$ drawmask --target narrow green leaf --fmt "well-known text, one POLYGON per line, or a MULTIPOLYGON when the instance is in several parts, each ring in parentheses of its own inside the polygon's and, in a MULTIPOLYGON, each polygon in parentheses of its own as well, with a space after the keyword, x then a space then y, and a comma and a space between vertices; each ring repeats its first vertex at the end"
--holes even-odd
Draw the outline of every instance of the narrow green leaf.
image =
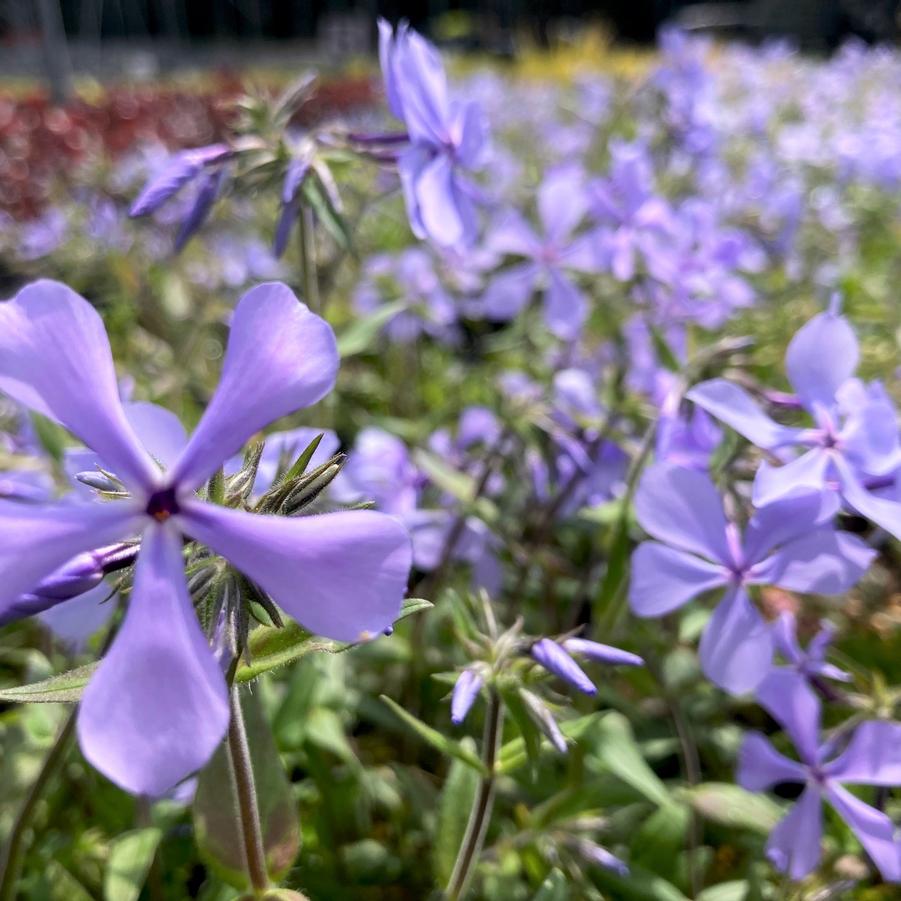
POLYGON ((483 775, 487 775, 487 770, 481 759, 470 749, 461 743, 447 737, 411 714, 386 695, 381 695, 380 699, 414 732, 425 741, 441 753, 447 756, 458 759, 483 775))
POLYGON ((104 901, 137 901, 140 894, 162 836, 162 831, 154 826, 124 833, 113 840, 104 877, 104 901))
MULTIPOLYGON (((461 845, 472 805, 480 780, 479 774, 469 765, 455 758, 451 763, 438 803, 438 813, 433 844, 433 865, 436 885, 448 885, 456 858, 461 845)), ((478 756, 472 738, 466 737, 459 744, 474 756, 478 756)))
POLYGON ((74 703, 79 702, 84 688, 99 664, 92 663, 32 684, 0 690, 0 700, 18 703, 56 703, 63 702, 74 703))
POLYGON ((563 872, 558 869, 553 869, 544 881, 532 901, 566 901, 571 896, 567 886, 567 882, 563 872))
POLYGON ((382 305, 368 315, 355 319, 353 323, 341 332, 337 339, 338 350, 341 358, 344 359, 367 351, 372 346, 383 327, 397 315, 406 309, 409 305, 408 300, 400 300, 382 305))
POLYGON ((529 714, 516 688, 505 687, 499 690, 505 706, 521 735, 528 760, 533 774, 537 765, 541 750, 541 735, 533 719, 529 714))
POLYGON ((597 627, 601 634, 612 632, 617 624, 625 607, 626 591, 629 573, 631 544, 630 535, 630 519, 628 510, 624 509, 616 525, 608 558, 607 568, 594 604, 597 627))
POLYGON ((336 209, 324 185, 318 172, 311 170, 301 187, 301 192, 319 220, 340 247, 347 252, 352 252, 352 241, 351 234, 345 219, 336 209))
POLYGON ((769 834, 782 816, 779 806, 766 796, 749 792, 735 784, 710 782, 684 789, 681 793, 702 817, 732 828, 748 829, 763 835, 769 834))
MULTIPOLYGON (((239 666, 234 679, 239 683, 250 682, 266 672, 292 663, 313 652, 341 653, 360 643, 347 643, 316 637, 295 622, 291 622, 282 628, 261 627, 251 632, 249 646, 251 663, 239 666)), ((405 599, 395 624, 410 616, 433 606, 429 601, 419 598, 405 599)))
POLYGON ((671 804, 673 800, 665 785, 646 763, 635 740, 631 726, 624 716, 616 712, 609 712, 599 722, 595 733, 596 743, 593 750, 594 758, 606 769, 657 805, 671 804))
POLYGON ((324 433, 321 433, 314 438, 300 455, 295 462, 287 472, 281 481, 288 482, 296 478, 304 473, 313 455, 324 437, 324 433))
MULTIPOLYGON (((529 761, 524 738, 518 737, 504 744, 498 756, 498 772, 505 774, 513 773, 529 761)), ((578 740, 602 714, 597 712, 558 723, 564 735, 569 739, 578 740)), ((541 754, 553 750, 549 741, 543 740, 541 746, 541 754)), ((560 753, 553 748, 555 754, 560 753)))

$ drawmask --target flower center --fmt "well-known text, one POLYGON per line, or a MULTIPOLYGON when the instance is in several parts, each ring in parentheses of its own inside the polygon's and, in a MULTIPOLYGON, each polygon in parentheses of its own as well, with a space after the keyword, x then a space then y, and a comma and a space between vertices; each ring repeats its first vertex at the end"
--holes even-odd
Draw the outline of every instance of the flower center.
POLYGON ((176 515, 180 512, 180 508, 174 487, 169 487, 158 491, 152 494, 148 501, 145 513, 160 522, 164 522, 174 515, 176 515))

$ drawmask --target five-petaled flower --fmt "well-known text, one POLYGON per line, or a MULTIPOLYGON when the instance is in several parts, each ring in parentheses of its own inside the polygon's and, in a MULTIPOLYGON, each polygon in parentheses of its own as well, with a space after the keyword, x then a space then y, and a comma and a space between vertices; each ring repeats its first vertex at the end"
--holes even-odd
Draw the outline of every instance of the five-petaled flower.
POLYGON ((778 670, 771 673, 758 689, 757 700, 780 724, 792 740, 801 762, 787 758, 777 751, 764 735, 754 732, 747 736, 740 750, 737 778, 742 787, 752 791, 762 791, 781 783, 800 783, 805 787, 796 804, 774 829, 767 842, 767 855, 776 867, 795 879, 801 879, 816 867, 821 856, 822 820, 822 801, 826 799, 850 827, 887 881, 901 882, 901 845, 896 841, 894 824, 886 814, 867 804, 844 787, 845 783, 878 786, 893 786, 901 783, 901 724, 884 721, 867 721, 858 726, 840 754, 832 741, 820 742, 820 703, 802 676, 789 670, 778 670))
POLYGON ((634 502, 639 523, 656 541, 643 542, 633 553, 629 601, 636 615, 656 618, 677 609, 701 593, 722 587, 727 589, 705 629, 700 646, 701 662, 706 676, 733 694, 752 691, 768 672, 773 653, 773 633, 749 599, 747 585, 768 584, 803 592, 837 594, 849 589, 865 571, 876 554, 856 536, 835 530, 829 523, 839 506, 833 494, 799 493, 757 510, 741 536, 736 525, 727 521, 718 492, 707 474, 659 463, 645 472, 634 502))
POLYGON ((253 435, 273 420, 319 401, 334 385, 339 360, 333 330, 280 283, 262 284, 244 295, 234 313, 220 383, 195 431, 170 469, 164 473, 139 441, 120 404, 112 358, 102 320, 90 304, 63 284, 42 280, 24 288, 13 300, 0 304, 0 390, 26 406, 57 421, 85 443, 131 492, 122 501, 33 505, 0 500, 0 614, 68 560, 84 552, 136 535, 142 540, 126 617, 113 643, 83 694, 76 730, 86 759, 116 783, 135 794, 160 795, 206 762, 223 737, 230 717, 226 682, 195 615, 185 582, 183 551, 184 537, 200 541, 234 565, 311 631, 349 642, 381 633, 397 616, 412 561, 407 530, 394 518, 367 510, 299 517, 257 515, 201 501, 195 492, 253 435))

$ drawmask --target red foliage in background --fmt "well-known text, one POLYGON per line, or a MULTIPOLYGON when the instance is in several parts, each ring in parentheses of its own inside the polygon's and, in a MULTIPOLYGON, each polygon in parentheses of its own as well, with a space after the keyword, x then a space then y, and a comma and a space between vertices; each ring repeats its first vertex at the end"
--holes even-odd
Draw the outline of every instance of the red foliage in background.
MULTIPOLYGON (((114 159, 145 142, 161 142, 173 150, 207 144, 227 137, 234 100, 244 91, 240 79, 218 75, 210 88, 197 92, 154 86, 111 87, 96 103, 78 99, 63 107, 55 106, 43 93, 16 97, 0 95, 0 209, 22 220, 40 214, 57 179, 70 176, 75 168, 86 159, 114 159)), ((373 83, 366 77, 337 79, 321 83, 315 95, 297 117, 298 123, 307 125, 335 114, 345 113, 371 105, 375 98, 373 83)))

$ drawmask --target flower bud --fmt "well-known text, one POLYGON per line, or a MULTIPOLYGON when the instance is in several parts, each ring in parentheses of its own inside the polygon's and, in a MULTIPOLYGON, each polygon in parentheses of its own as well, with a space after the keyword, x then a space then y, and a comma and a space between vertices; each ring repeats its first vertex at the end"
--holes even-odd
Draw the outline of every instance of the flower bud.
POLYGON ((150 180, 133 204, 129 214, 133 217, 143 216, 154 212, 200 173, 205 166, 221 161, 231 154, 230 148, 222 143, 186 150, 172 156, 160 174, 150 180))
POLYGON ((451 722, 455 725, 460 725, 467 716, 479 694, 484 681, 481 675, 471 669, 465 669, 458 678, 453 689, 451 701, 451 722))
POLYGON ((536 642, 531 649, 531 655, 537 662, 547 670, 565 680, 584 693, 590 695, 596 693, 596 687, 564 648, 550 639, 544 638, 536 642))
POLYGON ((629 875, 629 868, 625 863, 603 847, 589 840, 579 840, 578 849, 581 855, 588 861, 625 877, 629 875))
POLYGON ((527 690, 520 688, 519 694, 526 707, 529 714, 542 733, 547 737, 557 750, 561 753, 567 753, 567 744, 566 739, 548 707, 538 696, 527 690))
POLYGON ((590 640, 579 638, 568 638, 563 642, 563 646, 569 653, 583 655, 591 660, 611 665, 640 666, 644 665, 644 660, 640 656, 630 652, 590 640))

